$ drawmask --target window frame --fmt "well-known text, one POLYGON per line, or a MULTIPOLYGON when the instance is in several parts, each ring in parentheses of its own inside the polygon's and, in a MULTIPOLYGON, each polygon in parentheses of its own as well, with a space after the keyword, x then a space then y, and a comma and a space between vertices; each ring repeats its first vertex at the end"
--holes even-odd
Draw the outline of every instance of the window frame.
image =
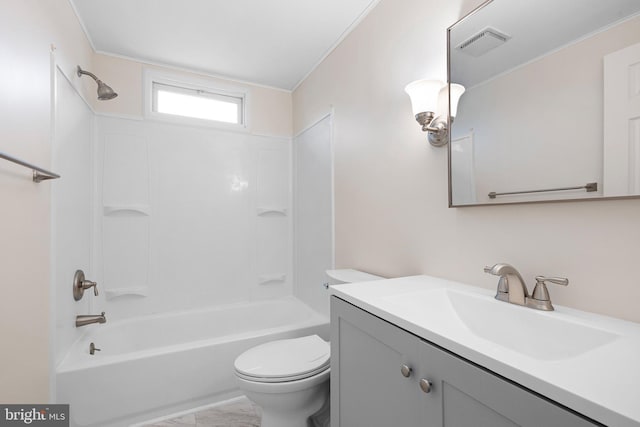
POLYGON ((150 119, 160 121, 186 125, 210 127, 229 130, 242 131, 248 131, 248 116, 249 92, 248 88, 182 75, 164 73, 154 70, 144 69, 144 117, 150 119), (240 111, 238 116, 242 123, 233 123, 186 116, 177 115, 155 111, 156 105, 156 88, 162 86, 176 88, 175 93, 193 94, 195 92, 202 92, 204 97, 213 98, 234 98, 239 100, 240 111))

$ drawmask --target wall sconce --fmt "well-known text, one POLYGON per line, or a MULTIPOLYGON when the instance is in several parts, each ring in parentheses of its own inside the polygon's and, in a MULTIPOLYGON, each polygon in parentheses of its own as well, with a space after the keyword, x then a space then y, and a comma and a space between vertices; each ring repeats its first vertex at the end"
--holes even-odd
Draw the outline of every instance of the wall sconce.
POLYGON ((443 146, 447 144, 449 131, 447 117, 447 105, 449 102, 449 87, 451 88, 450 101, 451 120, 452 122, 457 112, 458 102, 465 89, 462 85, 456 84, 447 85, 446 83, 438 80, 418 80, 408 84, 405 88, 405 92, 411 97, 412 109, 417 122, 421 125, 424 132, 428 132, 428 139, 431 145, 438 147, 443 146))

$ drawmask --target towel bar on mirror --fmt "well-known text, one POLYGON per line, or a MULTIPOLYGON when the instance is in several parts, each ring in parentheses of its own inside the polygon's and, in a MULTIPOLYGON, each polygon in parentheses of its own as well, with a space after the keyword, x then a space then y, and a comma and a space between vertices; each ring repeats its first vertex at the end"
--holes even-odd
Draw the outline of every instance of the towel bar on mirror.
POLYGON ((498 196, 506 195, 525 194, 532 193, 549 192, 560 191, 575 190, 584 189, 588 192, 594 192, 598 190, 597 182, 591 182, 593 183, 588 183, 584 186, 566 187, 547 189, 533 190, 529 190, 510 192, 505 192, 499 193, 495 192, 491 192, 488 194, 489 198, 494 199, 498 196))

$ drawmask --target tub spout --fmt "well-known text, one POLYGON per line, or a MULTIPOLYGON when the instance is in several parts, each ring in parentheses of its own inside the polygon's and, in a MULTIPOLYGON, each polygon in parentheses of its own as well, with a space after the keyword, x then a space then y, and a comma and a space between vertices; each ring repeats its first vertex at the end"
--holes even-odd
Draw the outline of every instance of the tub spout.
POLYGON ((106 322, 105 312, 102 312, 101 315, 80 315, 76 316, 76 327, 79 327, 95 323, 99 323, 102 324, 106 322))

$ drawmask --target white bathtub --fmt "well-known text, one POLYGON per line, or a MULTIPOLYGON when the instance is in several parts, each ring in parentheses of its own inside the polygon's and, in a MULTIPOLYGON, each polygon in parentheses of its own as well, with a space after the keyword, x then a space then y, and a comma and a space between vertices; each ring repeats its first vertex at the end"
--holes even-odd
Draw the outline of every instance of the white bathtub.
POLYGON ((71 426, 121 427, 163 415, 216 402, 239 394, 234 377, 233 361, 240 353, 253 346, 270 340, 297 337, 316 333, 327 340, 329 334, 328 319, 292 297, 282 299, 238 304, 209 309, 148 316, 118 321, 108 318, 107 324, 87 326, 87 333, 73 345, 68 354, 56 370, 56 402, 70 404, 71 426), (88 347, 92 341, 101 350, 90 356, 88 347))

